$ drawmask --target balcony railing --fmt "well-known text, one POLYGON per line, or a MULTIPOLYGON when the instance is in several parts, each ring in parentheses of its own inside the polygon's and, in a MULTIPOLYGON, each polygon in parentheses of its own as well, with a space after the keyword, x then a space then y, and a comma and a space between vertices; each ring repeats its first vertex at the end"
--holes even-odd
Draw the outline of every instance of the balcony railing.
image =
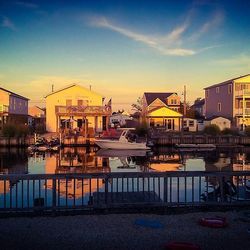
POLYGON ((243 110, 241 107, 240 109, 236 109, 235 115, 239 115, 242 116, 243 115, 243 111, 244 111, 244 115, 246 116, 250 116, 250 108, 247 108, 243 110))
POLYGON ((109 115, 111 114, 111 108, 108 106, 55 106, 55 110, 56 114, 64 114, 69 115, 73 114, 78 115, 94 115, 98 114, 109 115))
POLYGON ((8 113, 9 111, 9 106, 1 104, 0 105, 0 113, 8 113))
POLYGON ((242 90, 236 90, 235 92, 235 96, 238 97, 243 97, 244 94, 244 97, 250 97, 250 90, 246 89, 242 90))

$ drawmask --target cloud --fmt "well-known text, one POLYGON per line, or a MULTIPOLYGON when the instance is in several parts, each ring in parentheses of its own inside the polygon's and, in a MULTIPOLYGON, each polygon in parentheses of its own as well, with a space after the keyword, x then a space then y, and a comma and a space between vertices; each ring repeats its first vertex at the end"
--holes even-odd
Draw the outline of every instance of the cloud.
MULTIPOLYGON (((172 29, 168 34, 162 35, 148 35, 133 31, 127 28, 122 27, 110 21, 105 17, 91 17, 89 20, 89 24, 95 27, 108 29, 115 32, 119 33, 133 40, 143 43, 149 47, 154 49, 163 55, 182 56, 191 56, 201 52, 219 46, 210 46, 205 48, 199 49, 183 48, 181 45, 183 44, 183 40, 189 40, 184 37, 185 33, 190 26, 190 21, 193 11, 191 10, 188 15, 185 21, 180 25, 172 29)), ((213 27, 219 24, 223 20, 221 13, 217 12, 214 17, 212 21, 207 22, 203 25, 199 31, 193 34, 193 40, 197 40, 202 35, 207 32, 213 27)))
POLYGON ((214 28, 218 27, 223 22, 224 18, 224 13, 221 11, 217 11, 213 13, 213 14, 209 20, 203 24, 199 30, 190 36, 189 40, 191 41, 195 41, 197 40, 203 35, 207 33, 214 28))
POLYGON ((215 63, 226 66, 235 66, 248 67, 249 69, 250 65, 250 55, 248 54, 243 54, 245 53, 241 54, 240 55, 229 58, 219 60, 215 61, 215 63))
POLYGON ((23 7, 32 9, 36 9, 40 7, 36 4, 28 2, 18 1, 16 2, 15 3, 15 4, 20 6, 23 7))
POLYGON ((15 31, 16 29, 15 25, 14 24, 8 17, 4 16, 2 16, 2 19, 1 26, 12 30, 15 31))

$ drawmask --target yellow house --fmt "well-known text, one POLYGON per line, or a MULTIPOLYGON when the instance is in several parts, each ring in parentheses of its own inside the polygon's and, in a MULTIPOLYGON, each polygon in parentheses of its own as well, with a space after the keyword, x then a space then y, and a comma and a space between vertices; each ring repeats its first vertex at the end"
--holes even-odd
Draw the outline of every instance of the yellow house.
POLYGON ((175 93, 144 93, 142 100, 142 120, 146 122, 148 127, 159 127, 163 128, 167 130, 176 131, 180 131, 182 126, 182 119, 183 115, 180 112, 180 97, 175 93))
POLYGON ((103 105, 104 98, 99 94, 86 88, 76 84, 74 84, 54 92, 52 92, 46 96, 46 130, 49 132, 58 132, 62 130, 74 130, 80 132, 84 130, 90 131, 90 129, 95 132, 100 132, 104 130, 107 130, 108 126, 109 118, 111 114, 111 105, 103 105))

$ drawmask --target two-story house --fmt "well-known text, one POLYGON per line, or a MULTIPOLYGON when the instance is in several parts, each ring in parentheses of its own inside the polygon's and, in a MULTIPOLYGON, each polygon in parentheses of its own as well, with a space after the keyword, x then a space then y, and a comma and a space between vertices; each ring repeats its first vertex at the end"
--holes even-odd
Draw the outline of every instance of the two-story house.
POLYGON ((232 126, 243 129, 242 128, 250 125, 250 74, 245 75, 225 81, 220 83, 214 84, 208 87, 204 88, 205 92, 205 102, 206 118, 217 116, 221 116, 230 119, 232 122, 232 126))
POLYGON ((180 98, 177 94, 172 92, 170 93, 159 93, 145 92, 142 98, 142 111, 141 115, 142 121, 146 122, 148 127, 161 127, 167 130, 180 131, 182 126, 182 119, 183 115, 180 113, 181 105, 180 98))
POLYGON ((6 124, 27 125, 28 119, 28 103, 29 99, 6 89, 0 87, 0 132, 5 124, 6 124))
POLYGON ((104 98, 99 94, 77 84, 74 84, 67 87, 61 89, 57 91, 52 92, 46 96, 46 130, 50 132, 58 132, 66 129, 80 131, 86 130, 89 131, 100 132, 108 129, 109 119, 111 112, 111 105, 103 105, 104 98))

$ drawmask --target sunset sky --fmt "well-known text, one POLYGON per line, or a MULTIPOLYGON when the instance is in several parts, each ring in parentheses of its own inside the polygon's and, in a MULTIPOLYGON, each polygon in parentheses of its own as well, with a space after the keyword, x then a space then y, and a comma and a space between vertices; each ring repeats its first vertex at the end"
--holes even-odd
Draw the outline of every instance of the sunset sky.
POLYGON ((250 1, 187 1, 147 0, 121 1, 85 1, 22 1, 0 0, 0 86, 22 95, 31 99, 30 105, 44 105, 44 96, 50 92, 52 84, 57 89, 73 83, 78 83, 86 87, 92 86, 93 90, 101 94, 108 99, 112 97, 114 110, 122 107, 128 110, 133 102, 145 92, 169 92, 176 91, 181 95, 184 85, 187 85, 187 99, 192 102, 196 97, 203 97, 203 87, 235 77, 250 73, 250 1))

